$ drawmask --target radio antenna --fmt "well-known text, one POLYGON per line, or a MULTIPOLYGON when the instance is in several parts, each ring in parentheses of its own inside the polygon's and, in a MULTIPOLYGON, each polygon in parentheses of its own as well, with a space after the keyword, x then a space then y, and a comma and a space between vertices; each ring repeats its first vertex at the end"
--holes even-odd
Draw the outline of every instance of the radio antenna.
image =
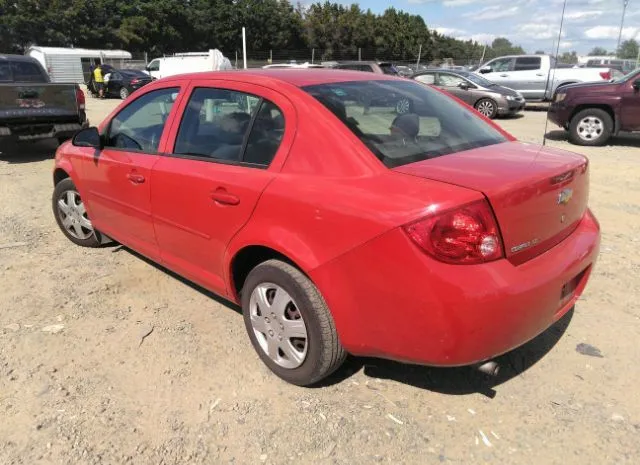
MULTIPOLYGON (((549 112, 550 106, 555 96, 553 90, 555 79, 555 72, 558 65, 557 61, 558 59, 559 52, 562 34, 564 19, 567 4, 567 0, 564 0, 561 19, 560 26, 556 48, 555 58, 556 60, 555 67, 553 67, 553 75, 551 79, 551 102, 547 111, 542 145, 546 146, 547 131, 549 119, 549 112)), ((547 80, 545 90, 545 97, 548 87, 549 89, 549 82, 551 74, 551 66, 550 66, 547 77, 547 80)), ((551 59, 550 62, 551 65, 551 59)))

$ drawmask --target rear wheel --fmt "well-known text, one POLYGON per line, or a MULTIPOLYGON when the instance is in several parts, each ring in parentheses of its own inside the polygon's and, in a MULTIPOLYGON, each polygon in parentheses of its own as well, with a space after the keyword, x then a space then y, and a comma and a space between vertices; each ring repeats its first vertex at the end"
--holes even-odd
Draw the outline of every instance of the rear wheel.
POLYGON ((315 285, 301 272, 290 264, 277 260, 269 260, 259 265, 251 271, 244 284, 242 291, 242 306, 245 324, 250 340, 261 359, 277 376, 290 383, 302 386, 314 384, 331 374, 342 364, 346 357, 346 353, 340 344, 333 319, 327 306, 315 285))
POLYGON ((73 242, 78 245, 86 247, 99 247, 101 243, 98 232, 94 229, 86 211, 83 201, 73 182, 70 178, 66 178, 58 183, 55 187, 52 199, 53 212, 58 225, 66 237, 73 242))
POLYGON ((122 100, 126 100, 129 96, 130 94, 127 88, 126 87, 122 87, 119 92, 120 97, 122 100))
POLYGON ((596 108, 582 110, 574 116, 571 120, 569 128, 569 133, 571 142, 578 145, 589 146, 597 146, 604 145, 610 138, 613 131, 613 121, 610 115, 606 111, 596 108))
POLYGON ((498 106, 494 100, 487 98, 485 98, 478 101, 475 105, 475 109, 480 113, 486 117, 492 119, 496 117, 498 109, 498 106))

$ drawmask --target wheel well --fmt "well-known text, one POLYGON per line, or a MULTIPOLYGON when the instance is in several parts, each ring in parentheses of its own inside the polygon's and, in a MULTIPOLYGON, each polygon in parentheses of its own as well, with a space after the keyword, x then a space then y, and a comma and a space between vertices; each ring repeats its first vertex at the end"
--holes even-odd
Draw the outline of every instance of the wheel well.
POLYGON ((607 105, 599 104, 585 104, 579 105, 573 111, 569 120, 570 122, 574 117, 575 115, 584 110, 589 109, 599 109, 604 111, 608 113, 612 119, 613 124, 615 129, 616 120, 615 115, 611 107, 607 105))
POLYGON ((56 185, 63 180, 69 177, 69 175, 63 169, 59 168, 54 171, 54 186, 56 185))
POLYGON ((231 265, 231 273, 233 289, 236 296, 239 296, 248 274, 259 264, 272 259, 277 259, 287 263, 297 268, 304 273, 298 265, 286 256, 270 248, 263 246, 248 246, 238 252, 233 259, 231 265))

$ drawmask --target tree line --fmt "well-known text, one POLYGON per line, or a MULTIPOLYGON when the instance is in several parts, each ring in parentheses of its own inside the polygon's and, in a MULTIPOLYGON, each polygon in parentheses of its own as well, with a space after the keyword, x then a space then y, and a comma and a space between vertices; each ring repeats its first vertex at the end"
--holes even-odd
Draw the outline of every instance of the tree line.
POLYGON ((363 9, 357 4, 346 6, 328 1, 306 5, 283 0, 0 0, 0 52, 22 53, 29 45, 118 49, 148 53, 150 58, 177 52, 196 51, 218 48, 229 56, 242 49, 240 28, 246 26, 248 55, 255 51, 288 51, 315 49, 319 51, 318 59, 336 59, 357 54, 360 49, 376 55, 367 58, 403 60, 415 60, 420 52, 423 61, 451 58, 477 61, 483 56, 487 59, 505 54, 524 53, 521 47, 512 45, 507 39, 499 38, 489 47, 471 40, 464 41, 443 35, 427 26, 422 18, 390 7, 380 15, 363 9))

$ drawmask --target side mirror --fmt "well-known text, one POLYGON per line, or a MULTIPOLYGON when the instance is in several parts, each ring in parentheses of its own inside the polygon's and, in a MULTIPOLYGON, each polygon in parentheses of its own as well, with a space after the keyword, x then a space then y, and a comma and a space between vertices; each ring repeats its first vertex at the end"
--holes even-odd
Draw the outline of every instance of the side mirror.
POLYGON ((97 127, 89 127, 78 132, 74 137, 72 141, 72 145, 79 147, 89 147, 94 148, 99 150, 102 149, 102 141, 99 133, 97 127))
POLYGON ((469 84, 465 82, 461 82, 458 86, 460 89, 464 90, 468 90, 470 89, 470 85, 469 84))
POLYGON ((479 71, 481 74, 485 74, 493 72, 491 71, 493 70, 489 67, 487 66, 479 69, 479 71))

